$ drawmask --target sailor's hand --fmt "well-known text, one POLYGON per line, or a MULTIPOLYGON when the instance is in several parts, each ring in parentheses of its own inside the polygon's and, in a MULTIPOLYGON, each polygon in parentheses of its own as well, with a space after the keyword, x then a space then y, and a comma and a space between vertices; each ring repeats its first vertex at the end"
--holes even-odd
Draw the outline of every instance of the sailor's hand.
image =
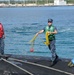
POLYGON ((3 35, 3 39, 5 39, 5 35, 3 35))
POLYGON ((49 35, 53 33, 49 31, 48 32, 49 35))
POLYGON ((36 36, 37 36, 42 33, 44 32, 44 30, 40 30, 37 34, 36 32, 36 36))
POLYGON ((36 33, 36 35, 37 37, 39 33, 36 33))

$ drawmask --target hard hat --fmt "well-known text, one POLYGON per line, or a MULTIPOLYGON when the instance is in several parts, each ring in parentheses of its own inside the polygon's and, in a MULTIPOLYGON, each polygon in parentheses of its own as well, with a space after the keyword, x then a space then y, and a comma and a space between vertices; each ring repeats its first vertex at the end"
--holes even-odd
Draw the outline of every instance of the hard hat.
POLYGON ((74 59, 73 59, 71 61, 74 65, 74 59))
POLYGON ((48 19, 48 23, 51 22, 52 24, 53 20, 54 19, 48 19))

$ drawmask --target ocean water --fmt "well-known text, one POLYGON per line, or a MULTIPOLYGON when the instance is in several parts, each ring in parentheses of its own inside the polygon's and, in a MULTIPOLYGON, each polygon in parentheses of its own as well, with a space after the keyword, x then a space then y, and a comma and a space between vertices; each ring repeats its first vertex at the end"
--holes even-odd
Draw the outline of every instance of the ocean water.
POLYGON ((64 58, 74 58, 74 6, 63 6, 59 7, 59 6, 57 7, 21 7, 5 8, 0 8, 0 22, 3 24, 5 32, 6 37, 5 40, 5 54, 11 54, 20 55, 24 55, 41 56, 50 57, 51 55, 51 53, 47 46, 46 47, 43 43, 43 40, 45 40, 45 35, 43 34, 41 34, 36 38, 34 46, 34 52, 30 52, 31 46, 29 43, 29 42, 33 37, 35 34, 35 33, 44 28, 47 24, 47 22, 48 18, 52 18, 54 20, 53 25, 57 27, 58 33, 56 36, 56 51, 59 56, 59 57, 64 58))

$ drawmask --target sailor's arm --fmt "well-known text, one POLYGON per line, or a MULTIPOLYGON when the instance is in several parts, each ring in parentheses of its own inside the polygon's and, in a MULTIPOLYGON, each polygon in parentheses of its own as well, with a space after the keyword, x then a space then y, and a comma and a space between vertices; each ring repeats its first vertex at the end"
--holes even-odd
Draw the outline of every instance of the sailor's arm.
POLYGON ((5 40, 5 34, 4 30, 3 25, 2 26, 3 37, 5 40))
POLYGON ((54 32, 50 32, 50 34, 57 34, 58 33, 57 30, 54 30, 54 32))
POLYGON ((48 31, 48 34, 57 34, 58 33, 57 30, 55 30, 52 32, 48 31))
POLYGON ((40 30, 40 31, 36 33, 36 37, 37 36, 42 33, 44 32, 44 30, 40 30))

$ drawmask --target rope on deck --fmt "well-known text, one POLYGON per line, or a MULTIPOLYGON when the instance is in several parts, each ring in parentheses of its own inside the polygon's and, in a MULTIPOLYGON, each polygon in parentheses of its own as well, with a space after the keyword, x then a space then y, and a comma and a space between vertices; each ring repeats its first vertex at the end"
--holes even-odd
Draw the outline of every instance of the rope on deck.
POLYGON ((74 75, 74 74, 64 71, 57 69, 50 67, 43 65, 30 62, 27 62, 26 60, 26 62, 22 60, 11 58, 12 60, 19 61, 20 62, 29 64, 41 67, 45 68, 56 71, 62 73, 69 75, 74 75))
POLYGON ((10 62, 5 59, 2 58, 2 60, 10 64, 23 71, 31 75, 35 75, 30 72, 14 64, 10 62))

